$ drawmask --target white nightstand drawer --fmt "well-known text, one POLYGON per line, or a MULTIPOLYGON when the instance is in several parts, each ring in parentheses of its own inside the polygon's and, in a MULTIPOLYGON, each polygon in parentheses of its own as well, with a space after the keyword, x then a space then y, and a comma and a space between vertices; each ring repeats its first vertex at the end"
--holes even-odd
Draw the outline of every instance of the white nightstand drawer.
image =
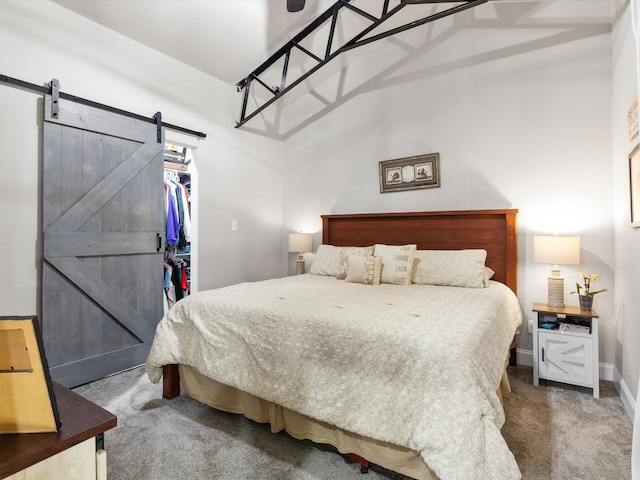
POLYGON ((593 354, 592 338, 585 336, 566 335, 558 332, 552 332, 538 331, 538 363, 539 377, 564 382, 590 387, 594 385, 593 354))

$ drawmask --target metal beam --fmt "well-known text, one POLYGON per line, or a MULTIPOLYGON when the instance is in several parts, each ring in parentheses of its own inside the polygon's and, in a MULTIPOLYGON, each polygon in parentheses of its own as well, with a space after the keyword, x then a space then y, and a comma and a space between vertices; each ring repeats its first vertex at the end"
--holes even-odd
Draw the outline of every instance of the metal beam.
POLYGON ((373 42, 469 9, 487 2, 489 0, 401 0, 397 6, 389 10, 389 0, 381 0, 380 17, 376 17, 350 4, 350 0, 339 0, 318 17, 308 26, 242 80, 236 84, 238 92, 245 88, 243 103, 240 115, 240 120, 235 123, 237 129, 249 121, 336 57, 347 51, 373 42), (412 5, 445 4, 456 3, 453 7, 373 36, 364 38, 368 34, 378 28, 404 8, 412 5), (332 46, 338 14, 342 8, 347 8, 370 21, 369 25, 338 49, 332 52, 332 46), (300 45, 304 39, 322 27, 330 18, 331 24, 327 40, 324 59, 320 58, 300 45), (294 47, 319 63, 288 83, 287 79, 291 52, 294 47), (247 109, 252 80, 256 80, 266 88, 273 96, 247 115, 247 109), (258 77, 284 57, 284 65, 281 75, 281 82, 279 87, 270 87, 258 77))
MULTIPOLYGON (((489 0, 472 0, 448 9, 442 12, 411 22, 410 23, 387 31, 360 41, 353 40, 346 45, 341 49, 344 51, 376 41, 437 20, 466 10, 487 2, 489 0)), ((406 0, 405 3, 408 4, 443 3, 457 1, 455 0, 442 0, 438 1, 426 0, 406 0)), ((359 36, 361 38, 368 31, 359 36)))

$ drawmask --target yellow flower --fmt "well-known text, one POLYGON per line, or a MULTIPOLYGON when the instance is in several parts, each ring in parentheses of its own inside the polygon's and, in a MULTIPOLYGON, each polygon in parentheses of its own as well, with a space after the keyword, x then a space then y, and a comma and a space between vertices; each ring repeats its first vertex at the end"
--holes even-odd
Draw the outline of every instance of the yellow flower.
POLYGON ((579 277, 583 280, 584 287, 577 282, 576 283, 576 290, 569 293, 572 294, 577 293, 578 295, 582 295, 593 296, 599 293, 607 291, 608 290, 604 289, 597 291, 591 291, 590 289, 592 281, 596 281, 598 278, 598 274, 594 274, 586 275, 582 272, 578 272, 579 277), (584 289, 584 293, 580 292, 583 287, 584 289))

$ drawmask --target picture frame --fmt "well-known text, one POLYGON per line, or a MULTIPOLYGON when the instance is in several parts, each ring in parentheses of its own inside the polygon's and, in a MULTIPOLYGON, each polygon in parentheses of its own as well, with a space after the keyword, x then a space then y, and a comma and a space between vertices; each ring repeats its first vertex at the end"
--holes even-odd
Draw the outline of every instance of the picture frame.
POLYGON ((37 433, 55 432, 62 428, 54 390, 44 349, 40 326, 36 316, 0 316, 0 406, 0 434, 37 433))
POLYGON ((633 101, 632 104, 627 113, 627 130, 628 138, 631 142, 638 134, 639 130, 638 123, 638 97, 636 96, 633 101))
POLYGON ((631 225, 632 227, 636 228, 640 227, 640 144, 637 144, 629 155, 629 170, 630 192, 630 203, 631 225))
POLYGON ((379 162, 379 170, 380 192, 384 193, 419 189, 440 187, 440 172, 439 153, 431 153, 427 154, 383 161, 379 162))

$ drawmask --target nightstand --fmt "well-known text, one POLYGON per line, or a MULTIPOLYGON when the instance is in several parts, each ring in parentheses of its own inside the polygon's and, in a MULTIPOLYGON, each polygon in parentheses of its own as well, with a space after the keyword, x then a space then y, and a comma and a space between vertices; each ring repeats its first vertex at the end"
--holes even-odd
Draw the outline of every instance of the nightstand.
POLYGON ((0 434, 0 479, 13 480, 36 480, 48 478, 83 479, 107 479, 106 453, 104 447, 104 432, 117 426, 116 416, 61 385, 53 382, 61 423, 61 427, 58 432, 46 433, 0 434))
POLYGON ((599 398, 599 360, 598 337, 598 314, 594 311, 583 311, 577 306, 566 306, 562 308, 549 307, 544 303, 534 303, 532 311, 537 312, 538 317, 533 330, 533 349, 534 385, 539 385, 539 379, 545 379, 592 388, 594 398, 599 398))

